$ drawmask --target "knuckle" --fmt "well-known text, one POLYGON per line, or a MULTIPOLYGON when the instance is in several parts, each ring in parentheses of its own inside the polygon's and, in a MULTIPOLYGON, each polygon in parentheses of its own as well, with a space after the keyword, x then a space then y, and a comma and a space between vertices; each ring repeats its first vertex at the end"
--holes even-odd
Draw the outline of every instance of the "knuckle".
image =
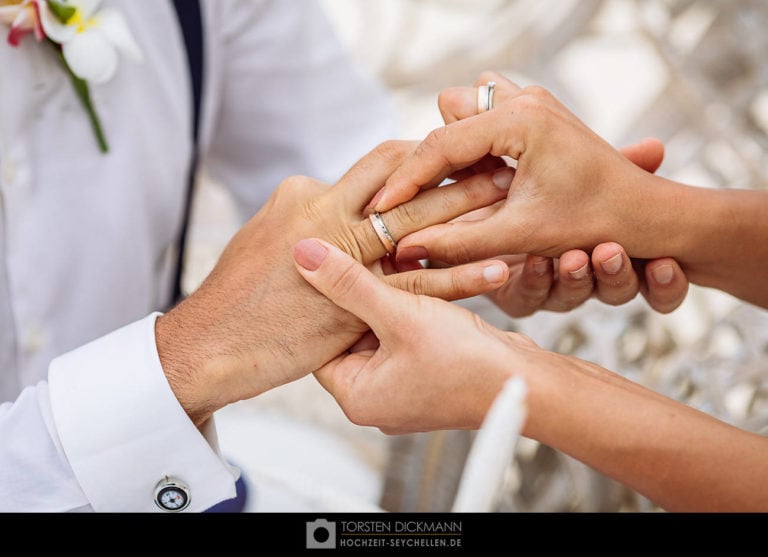
POLYGON ((405 231, 414 229, 420 225, 423 226, 423 215, 413 203, 406 202, 381 215, 388 229, 396 242, 400 239, 399 230, 405 231))
MULTIPOLYGON (((320 199, 321 198, 313 197, 306 200, 306 202, 302 205, 303 217, 305 220, 311 222, 321 220, 325 213, 322 203, 320 199)), ((292 196, 294 200, 300 197, 297 195, 292 196)))
POLYGON ((358 405, 353 403, 348 405, 344 407, 345 414, 349 421, 355 425, 360 426, 365 426, 369 425, 367 417, 365 410, 358 405))
POLYGON ((347 265, 338 275, 333 281, 330 286, 330 291, 334 294, 342 298, 346 297, 351 292, 352 292, 359 279, 362 270, 360 267, 353 265, 347 265))
POLYGON ((682 301, 685 296, 685 292, 681 295, 678 293, 667 292, 667 291, 651 288, 643 294, 653 309, 661 313, 668 313, 677 307, 682 301))
POLYGON ((447 238, 443 237, 443 245, 441 250, 443 253, 450 254, 453 263, 467 263, 473 261, 471 249, 460 237, 454 238, 447 238))
MULTIPOLYGON (((449 187, 457 187, 458 191, 461 195, 459 202, 459 207, 467 207, 472 209, 481 207, 486 205, 489 200, 489 193, 496 195, 500 190, 493 185, 491 174, 485 173, 477 176, 475 180, 474 178, 449 187)), ((451 196, 444 196, 444 204, 453 206, 456 202, 452 200, 451 196)))
POLYGON ((604 303, 608 305, 617 306, 627 303, 636 297, 638 290, 636 289, 628 288, 626 284, 621 284, 620 287, 607 288, 603 286, 598 287, 598 298, 604 303))
POLYGON ((519 295, 519 301, 517 304, 528 310, 534 310, 538 308, 543 307, 550 295, 550 289, 548 288, 523 288, 519 295))
POLYGON ((387 161, 400 162, 411 150, 410 142, 398 140, 387 140, 376 146, 373 151, 375 155, 387 161))
POLYGON ((549 90, 539 85, 530 85, 523 89, 524 94, 528 94, 534 97, 541 99, 548 99, 552 96, 549 90))
POLYGON ((366 264, 377 259, 383 255, 383 246, 380 240, 376 234, 369 220, 365 219, 351 227, 349 237, 340 237, 338 240, 341 249, 345 251, 362 263, 366 264))
POLYGON ((404 285, 405 289, 414 294, 421 295, 430 293, 431 282, 426 273, 420 272, 415 272, 403 276, 407 277, 404 285))
POLYGON ((538 349, 539 347, 538 345, 531 337, 524 333, 514 333, 514 339, 521 345, 525 347, 530 348, 538 349))
POLYGON ((289 211, 293 214, 297 214, 297 211, 304 210, 304 218, 311 218, 316 208, 315 205, 320 191, 319 186, 326 185, 321 182, 307 176, 297 175, 288 177, 281 182, 271 195, 268 204, 273 207, 280 207, 284 210, 289 211))
POLYGON ((448 137, 450 133, 448 125, 431 130, 416 149, 417 154, 423 154, 425 151, 437 149, 448 137))
POLYGON ((563 288, 557 290, 548 300, 550 305, 554 311, 561 312, 569 311, 581 305, 585 302, 592 296, 594 289, 591 282, 587 282, 581 289, 563 288))
POLYGON ((443 297, 447 299, 462 299, 480 293, 484 288, 485 282, 475 268, 458 268, 453 270, 448 269, 444 272, 450 273, 449 290, 443 293, 443 297))
POLYGON ((532 117, 541 118, 549 114, 549 109, 548 102, 549 94, 542 88, 535 85, 525 89, 522 95, 516 98, 512 109, 532 117))
POLYGON ((302 193, 316 184, 315 180, 307 176, 299 175, 293 175, 295 176, 290 176, 282 181, 278 187, 278 192, 290 195, 298 193, 302 193))
POLYGON ((378 410, 375 404, 372 404, 370 398, 362 397, 362 399, 352 400, 348 400, 346 405, 343 409, 346 416, 350 422, 357 426, 364 427, 388 427, 387 420, 378 410))

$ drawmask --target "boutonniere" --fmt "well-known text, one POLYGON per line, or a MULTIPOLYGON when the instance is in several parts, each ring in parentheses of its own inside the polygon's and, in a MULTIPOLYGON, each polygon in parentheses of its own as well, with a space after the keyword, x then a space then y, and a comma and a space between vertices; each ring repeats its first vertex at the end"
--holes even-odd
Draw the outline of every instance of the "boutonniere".
POLYGON ((133 38, 122 14, 113 9, 99 9, 102 0, 0 0, 0 21, 10 25, 7 41, 16 48, 25 35, 32 34, 38 42, 43 41, 51 45, 62 66, 69 76, 77 95, 86 111, 102 152, 108 152, 108 144, 99 118, 93 105, 90 92, 90 84, 101 84, 112 78, 116 72, 120 52, 137 61, 141 61, 141 52, 133 38))

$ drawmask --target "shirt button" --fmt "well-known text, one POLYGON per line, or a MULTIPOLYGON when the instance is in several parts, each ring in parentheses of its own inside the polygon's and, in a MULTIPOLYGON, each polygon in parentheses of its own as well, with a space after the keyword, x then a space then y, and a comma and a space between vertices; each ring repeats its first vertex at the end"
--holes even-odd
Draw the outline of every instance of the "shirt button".
POLYGON ((3 160, 0 166, 0 175, 2 178, 3 183, 10 185, 15 181, 17 174, 17 167, 12 161, 8 160, 3 160))

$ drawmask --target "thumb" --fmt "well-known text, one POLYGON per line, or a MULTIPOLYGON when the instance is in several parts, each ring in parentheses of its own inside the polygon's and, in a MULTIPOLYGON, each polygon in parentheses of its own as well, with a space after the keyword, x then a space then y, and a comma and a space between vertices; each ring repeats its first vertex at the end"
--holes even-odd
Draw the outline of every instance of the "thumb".
POLYGON ((651 173, 655 173, 663 162, 664 154, 664 145, 660 140, 653 138, 647 138, 637 143, 618 149, 623 155, 637 166, 651 173))
POLYGON ((376 277, 361 264, 351 257, 334 246, 319 239, 312 238, 299 241, 294 247, 293 254, 298 271, 313 287, 337 305, 358 317, 375 331, 386 322, 387 318, 402 302, 398 297, 410 295, 388 285, 376 277))

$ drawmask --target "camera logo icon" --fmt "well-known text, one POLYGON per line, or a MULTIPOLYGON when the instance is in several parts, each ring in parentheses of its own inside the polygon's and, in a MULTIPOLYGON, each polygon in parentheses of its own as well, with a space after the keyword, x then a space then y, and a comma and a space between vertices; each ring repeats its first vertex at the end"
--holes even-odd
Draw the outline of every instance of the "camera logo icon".
POLYGON ((328 521, 325 519, 318 519, 306 523, 306 549, 336 549, 336 523, 328 521))

